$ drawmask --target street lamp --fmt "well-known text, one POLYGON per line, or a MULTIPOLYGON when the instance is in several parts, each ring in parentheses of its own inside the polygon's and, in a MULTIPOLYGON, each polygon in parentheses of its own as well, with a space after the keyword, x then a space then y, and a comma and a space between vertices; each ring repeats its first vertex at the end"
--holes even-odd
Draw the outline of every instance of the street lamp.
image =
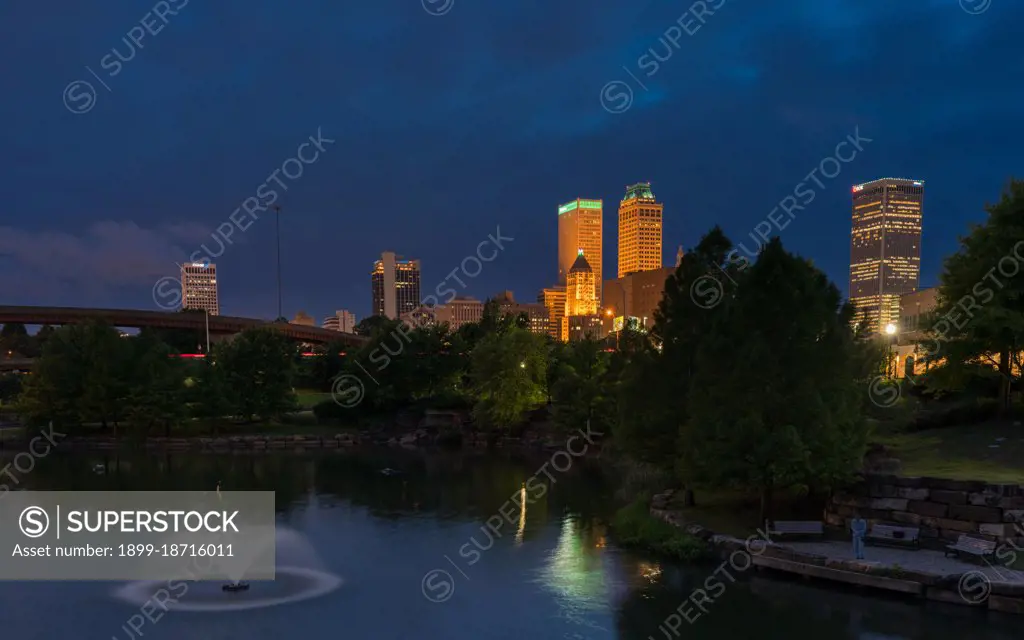
POLYGON ((276 227, 276 266, 277 278, 278 300, 278 311, 276 320, 282 318, 282 289, 281 266, 280 231, 280 215, 281 207, 274 204, 273 209, 275 213, 276 227))
POLYGON ((888 323, 885 328, 885 333, 889 336, 887 368, 887 375, 890 377, 895 377, 896 367, 892 360, 892 348, 898 329, 896 325, 892 323, 888 323))

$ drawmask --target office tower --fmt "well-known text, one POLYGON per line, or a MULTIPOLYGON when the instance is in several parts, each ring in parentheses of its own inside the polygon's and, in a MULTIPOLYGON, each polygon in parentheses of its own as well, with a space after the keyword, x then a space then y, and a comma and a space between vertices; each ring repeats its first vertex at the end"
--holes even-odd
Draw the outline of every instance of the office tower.
POLYGON ((515 301, 513 292, 506 290, 492 299, 498 303, 500 316, 512 315, 517 318, 524 313, 527 317, 529 330, 533 333, 544 334, 549 333, 549 313, 547 307, 538 303, 520 303, 515 301))
POLYGON ((346 310, 337 310, 334 315, 326 317, 323 322, 322 328, 348 333, 354 333, 356 322, 354 314, 346 310))
POLYGON ((565 286, 554 286, 556 287, 544 288, 538 296, 537 302, 547 308, 549 317, 548 330, 548 334, 553 338, 557 340, 562 340, 562 320, 565 316, 566 298, 566 290, 565 286))
POLYGON ((657 202, 651 190, 649 181, 628 186, 626 193, 619 206, 618 217, 618 279, 630 273, 659 269, 663 267, 662 244, 662 232, 663 204, 657 202))
POLYGON ((605 296, 603 306, 613 319, 612 330, 617 331, 628 324, 632 324, 636 329, 650 331, 654 323, 654 313, 657 309, 663 296, 666 279, 675 272, 675 267, 663 267, 659 269, 628 274, 617 279, 606 281, 603 288, 605 296))
POLYGON ((205 310, 211 315, 219 315, 218 289, 215 263, 185 263, 181 267, 182 309, 200 309, 205 310))
POLYGON ((400 259, 394 252, 383 252, 381 259, 375 261, 371 277, 373 297, 372 308, 374 315, 384 316, 393 319, 399 318, 401 314, 412 311, 420 305, 420 261, 400 259))
POLYGON ((600 337, 601 318, 598 314, 598 302, 596 296, 595 275, 594 271, 584 256, 584 251, 580 250, 574 263, 567 273, 565 316, 562 321, 563 325, 562 334, 563 340, 572 341, 581 339, 585 336, 600 337))
POLYGON ((603 205, 602 200, 577 199, 558 207, 558 284, 563 286, 580 250, 590 257, 590 265, 595 276, 596 300, 601 301, 602 250, 602 225, 603 205))
POLYGON ((884 333, 886 325, 898 323, 900 311, 900 296, 917 290, 919 282, 924 181, 907 179, 885 178, 854 186, 852 190, 852 219, 849 299, 855 310, 854 323, 867 333, 884 333))

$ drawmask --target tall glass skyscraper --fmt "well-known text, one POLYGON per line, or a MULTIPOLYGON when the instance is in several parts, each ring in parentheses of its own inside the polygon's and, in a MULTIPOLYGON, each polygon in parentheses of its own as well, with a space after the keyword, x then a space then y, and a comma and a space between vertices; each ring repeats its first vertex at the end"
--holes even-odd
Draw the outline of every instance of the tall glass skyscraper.
POLYGON ((603 200, 578 199, 558 207, 558 285, 566 285, 569 271, 573 266, 581 250, 589 257, 589 263, 594 273, 595 285, 595 298, 600 303, 602 291, 602 258, 603 254, 602 231, 603 200))
POLYGON ((627 192, 620 203, 618 213, 618 268, 617 279, 632 273, 661 269, 663 265, 662 232, 663 204, 656 202, 649 182, 633 184, 627 187, 627 192))
POLYGON ((854 186, 852 194, 852 221, 849 298, 856 311, 853 323, 869 333, 883 333, 887 324, 898 324, 900 295, 917 291, 919 284, 924 182, 920 180, 885 178, 854 186))
POLYGON ((211 315, 219 315, 219 303, 216 267, 214 263, 185 263, 181 267, 182 309, 201 309, 206 311, 211 315))
POLYGON ((420 288, 420 260, 402 260, 393 252, 383 252, 381 259, 375 261, 371 277, 373 299, 372 308, 374 315, 397 319, 403 314, 412 311, 421 305, 420 288))

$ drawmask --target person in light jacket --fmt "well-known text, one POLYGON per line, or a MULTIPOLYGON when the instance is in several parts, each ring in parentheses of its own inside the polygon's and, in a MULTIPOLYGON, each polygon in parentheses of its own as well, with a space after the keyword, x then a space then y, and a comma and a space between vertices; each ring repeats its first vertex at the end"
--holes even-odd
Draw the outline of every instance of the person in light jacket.
POLYGON ((867 531, 867 522, 858 514, 856 518, 851 521, 851 528, 853 536, 853 543, 855 558, 859 560, 864 560, 864 537, 867 531))

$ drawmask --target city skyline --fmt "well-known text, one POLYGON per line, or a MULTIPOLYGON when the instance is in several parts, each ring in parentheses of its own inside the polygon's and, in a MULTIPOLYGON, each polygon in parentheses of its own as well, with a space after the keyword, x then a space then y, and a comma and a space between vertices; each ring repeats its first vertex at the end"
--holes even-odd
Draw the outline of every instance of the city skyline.
MULTIPOLYGON (((1024 140, 1012 107, 1024 98, 1024 88, 1003 81, 1000 70, 1020 57, 1013 26, 1024 16, 1024 5, 1000 1, 975 16, 946 0, 929 0, 903 7, 879 0, 758 7, 727 2, 693 35, 685 34, 665 57, 664 36, 685 6, 595 7, 577 0, 549 5, 455 7, 443 17, 426 15, 421 6, 346 5, 253 11, 231 0, 213 12, 192 2, 156 36, 103 88, 88 73, 138 20, 133 6, 74 7, 61 22, 33 3, 13 5, 7 21, 18 26, 0 45, 9 60, 45 41, 54 44, 33 68, 12 68, 0 116, 11 125, 1 147, 14 161, 0 181, 6 207, 0 217, 0 298, 10 304, 151 308, 153 285, 204 246, 224 249, 217 261, 222 313, 273 319, 277 308, 274 212, 249 209, 273 187, 280 207, 284 316, 303 310, 320 319, 341 306, 363 318, 371 312, 365 270, 387 248, 423 261, 423 294, 429 293, 499 226, 514 242, 456 293, 482 298, 509 288, 526 300, 556 282, 553 208, 577 195, 617 203, 627 182, 650 181, 664 206, 663 264, 673 264, 676 246, 692 247, 715 223, 739 243, 854 129, 873 141, 778 232, 788 250, 812 259, 846 295, 849 273, 850 187, 881 176, 917 176, 928 184, 928 217, 919 286, 935 285, 944 258, 998 196, 1008 176, 1024 174, 1024 159, 1014 152, 1024 140), (63 88, 83 77, 99 90, 94 109, 72 113, 61 100, 63 88), (224 19, 248 33, 273 32, 294 43, 286 56, 269 56, 265 44, 221 32, 224 19), (614 81, 630 85, 629 108, 602 104, 602 88, 614 81), (662 52, 655 74, 636 62, 653 47, 662 52), (527 33, 542 44, 524 56, 514 33, 527 33), (893 60, 914 72, 901 80, 892 77, 893 60), (464 37, 487 55, 466 57, 464 37), (219 229, 233 232, 222 244, 210 237, 219 229)), ((606 275, 617 270, 613 217, 608 217, 602 262, 606 275)))

